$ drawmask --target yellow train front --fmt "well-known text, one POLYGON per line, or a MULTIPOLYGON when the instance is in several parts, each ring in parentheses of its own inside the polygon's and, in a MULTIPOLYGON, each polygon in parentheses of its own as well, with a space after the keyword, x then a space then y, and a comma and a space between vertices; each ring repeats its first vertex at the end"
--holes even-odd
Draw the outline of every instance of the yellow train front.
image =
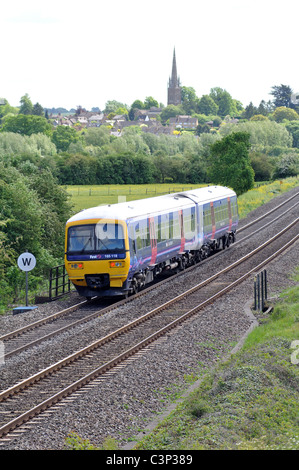
POLYGON ((100 293, 101 296, 110 296, 126 294, 128 290, 126 286, 130 264, 129 242, 128 238, 126 221, 112 219, 95 217, 92 209, 78 214, 69 220, 66 225, 65 250, 65 265, 70 280, 74 285, 80 295, 84 296, 88 299, 100 293))

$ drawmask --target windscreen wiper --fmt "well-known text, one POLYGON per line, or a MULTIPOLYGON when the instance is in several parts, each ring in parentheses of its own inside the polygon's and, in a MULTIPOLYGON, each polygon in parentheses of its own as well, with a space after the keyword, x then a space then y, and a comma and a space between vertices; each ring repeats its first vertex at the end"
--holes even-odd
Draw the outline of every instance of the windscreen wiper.
POLYGON ((80 253, 83 253, 84 252, 86 248, 90 241, 91 243, 92 239, 90 236, 89 238, 83 247, 80 253))

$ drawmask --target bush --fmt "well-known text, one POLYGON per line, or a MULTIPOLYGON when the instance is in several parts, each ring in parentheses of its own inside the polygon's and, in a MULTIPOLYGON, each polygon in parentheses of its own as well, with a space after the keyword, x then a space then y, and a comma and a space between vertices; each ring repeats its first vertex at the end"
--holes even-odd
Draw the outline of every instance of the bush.
POLYGON ((294 152, 295 153, 288 153, 282 156, 275 168, 273 177, 276 178, 284 178, 288 177, 297 176, 299 173, 299 156, 298 154, 294 152))
POLYGON ((255 181, 268 181, 272 178, 273 170, 274 172, 274 167, 272 163, 270 161, 268 156, 263 154, 252 153, 250 157, 251 164, 253 168, 255 175, 255 181))

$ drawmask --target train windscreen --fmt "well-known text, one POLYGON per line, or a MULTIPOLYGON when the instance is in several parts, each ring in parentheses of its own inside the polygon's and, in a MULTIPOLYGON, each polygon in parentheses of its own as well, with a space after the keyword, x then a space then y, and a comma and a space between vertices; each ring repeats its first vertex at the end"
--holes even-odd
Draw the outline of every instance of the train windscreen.
POLYGON ((98 253, 117 253, 125 251, 125 244, 123 228, 121 225, 109 223, 99 223, 97 224, 71 226, 68 230, 68 242, 67 253, 70 254, 74 253, 78 254, 89 253, 87 254, 98 253))

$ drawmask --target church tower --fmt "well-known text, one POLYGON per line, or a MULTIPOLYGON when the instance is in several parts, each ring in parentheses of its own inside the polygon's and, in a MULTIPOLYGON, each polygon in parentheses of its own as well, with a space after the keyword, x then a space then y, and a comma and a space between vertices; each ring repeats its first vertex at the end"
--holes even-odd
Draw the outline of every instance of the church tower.
POLYGON ((167 104, 170 105, 174 105, 176 106, 181 104, 181 93, 180 80, 178 76, 177 75, 177 70, 176 61, 175 48, 173 54, 172 70, 172 74, 170 78, 169 77, 168 94, 168 100, 167 104))

